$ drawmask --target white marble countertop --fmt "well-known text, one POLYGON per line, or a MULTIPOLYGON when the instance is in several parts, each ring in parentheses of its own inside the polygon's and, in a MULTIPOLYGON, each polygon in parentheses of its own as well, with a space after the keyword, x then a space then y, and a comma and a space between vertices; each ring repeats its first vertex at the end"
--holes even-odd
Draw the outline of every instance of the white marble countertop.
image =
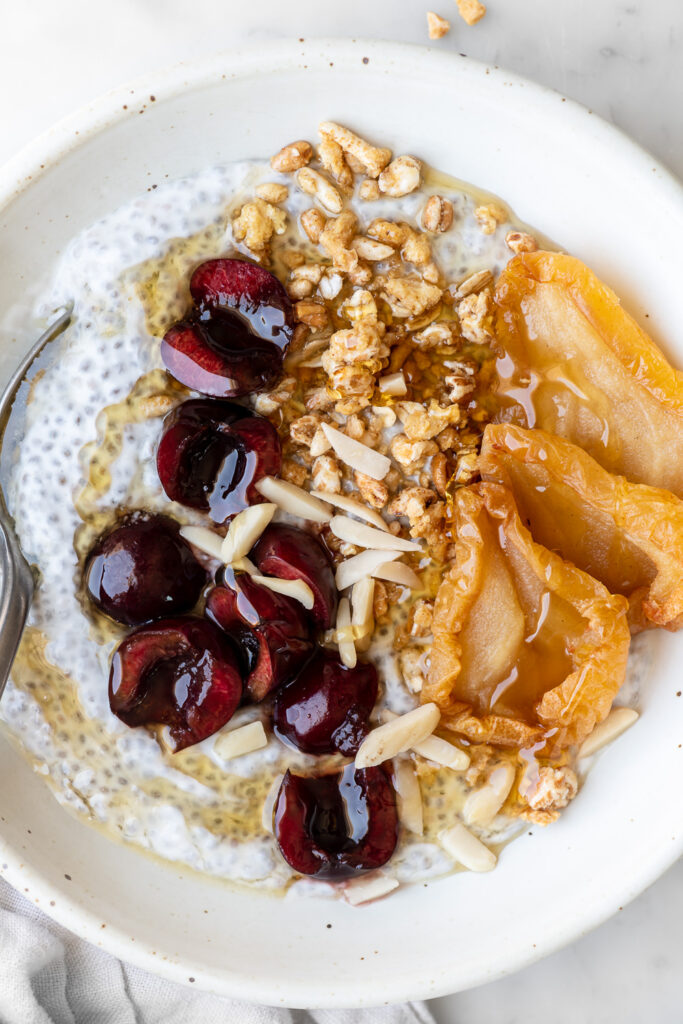
MULTIPOLYGON (((0 40, 0 162, 64 114, 102 92, 151 69, 216 50, 277 37, 361 36, 427 43, 425 12, 429 6, 452 21, 452 33, 433 45, 498 65, 557 89, 617 124, 683 178, 683 8, 680 0, 489 0, 489 14, 471 29, 457 15, 454 0, 346 0, 336 5, 312 0, 251 0, 247 5, 237 0, 119 0, 115 3, 92 0, 27 0, 4 7, 0 40)), ((680 920, 683 915, 683 861, 642 896, 599 930, 513 977, 430 1004, 440 1024, 568 1024, 583 1020, 592 1024, 634 1024, 648 1019, 658 1024, 679 1024, 683 1019, 683 955, 680 920)))

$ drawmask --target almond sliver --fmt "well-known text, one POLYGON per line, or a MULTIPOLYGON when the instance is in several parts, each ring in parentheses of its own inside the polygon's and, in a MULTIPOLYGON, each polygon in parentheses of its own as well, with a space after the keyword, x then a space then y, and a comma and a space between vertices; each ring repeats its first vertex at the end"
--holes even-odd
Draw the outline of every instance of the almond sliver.
POLYGON ((388 526, 379 513, 358 501, 344 494, 333 494, 315 490, 310 492, 312 496, 326 502, 366 521, 370 523, 383 531, 388 532, 388 526))
POLYGON ((342 461, 353 469, 357 470, 377 480, 382 480, 392 466, 389 458, 364 444, 349 437, 329 424, 323 423, 322 428, 331 445, 335 452, 342 461))
POLYGON ((516 774, 514 766, 509 761, 497 766, 491 771, 485 784, 469 793, 463 808, 463 815, 468 825, 475 825, 486 828, 493 820, 505 802, 511 790, 515 780, 516 774))
POLYGON ((377 765, 413 747, 432 734, 440 719, 440 711, 435 703, 426 703, 372 730, 362 743, 356 756, 355 762, 358 769, 377 765))
POLYGON ((490 850, 462 824, 459 823, 438 835, 442 846, 451 857, 469 870, 477 872, 491 871, 496 866, 497 860, 496 855, 490 850))
POLYGON ((379 390, 382 394, 394 396, 403 396, 407 394, 407 387, 403 371, 399 371, 395 373, 386 375, 378 379, 378 386, 379 390))
POLYGON ((253 574, 252 577, 253 581, 266 587, 272 591, 292 598, 300 602, 307 610, 312 610, 314 603, 314 596, 310 586, 301 579, 297 579, 289 580, 253 574))
POLYGON ((213 747, 216 754, 225 761, 265 747, 268 741, 263 725, 261 721, 255 721, 241 727, 227 731, 221 733, 216 740, 213 747))
MULTIPOLYGON (((410 749, 424 758, 456 771, 464 771, 470 766, 470 758, 467 753, 448 741, 432 734, 425 739, 414 744, 410 749)), ((382 722, 389 723, 396 721, 399 716, 385 708, 381 713, 382 722)))
POLYGON ((274 503, 261 503, 250 506, 239 513, 232 519, 226 536, 222 544, 221 555, 223 561, 228 564, 245 557, 254 545, 270 522, 277 508, 274 503))
MULTIPOLYGON (((357 661, 357 657, 355 644, 352 639, 340 639, 338 643, 339 656, 343 664, 348 668, 355 668, 357 661)), ((346 628, 351 626, 351 618, 349 602, 347 598, 342 598, 339 602, 337 615, 336 626, 337 631, 340 637, 344 637, 346 628)))
POLYGON ((284 776, 282 773, 278 773, 274 778, 264 800, 261 819, 263 830, 268 833, 273 834, 273 814, 275 805, 284 776))
POLYGON ((375 583, 373 579, 366 577, 354 584, 351 594, 352 622, 353 627, 358 630, 358 637, 356 641, 357 651, 366 652, 370 645, 374 628, 374 599, 375 583))
POLYGON ((397 797, 397 808, 400 821, 407 829, 417 835, 423 835, 423 810, 420 786, 412 764, 409 759, 400 758, 394 761, 394 780, 397 797))
POLYGON ((384 562, 379 565, 373 570, 372 575, 375 579, 384 580, 408 587, 412 589, 419 589, 422 585, 420 578, 411 567, 400 561, 394 562, 384 562))
POLYGON ((339 539, 358 546, 371 549, 392 549, 404 552, 421 552, 421 546, 416 542, 397 537, 392 534, 361 523, 347 516, 335 515, 331 520, 329 525, 332 532, 339 539))
POLYGON ((365 577, 371 575, 376 566, 400 558, 403 553, 399 551, 366 550, 340 563, 337 568, 335 577, 337 589, 341 591, 354 584, 365 577))
POLYGON ((606 718, 599 724, 593 730, 584 741, 579 750, 579 758, 590 756, 606 745, 614 740, 634 724, 640 715, 634 709, 623 707, 618 707, 612 709, 606 718))
POLYGON ((399 883, 397 879, 386 875, 361 877, 346 884, 344 888, 344 898, 350 905, 355 906, 383 897, 398 887, 399 883))
POLYGON ((255 484, 255 488, 262 496, 278 505, 284 512, 312 521, 323 523, 328 522, 331 517, 329 508, 306 491, 287 481, 271 476, 265 476, 255 484))
POLYGON ((204 527, 189 526, 185 526, 180 529, 180 535, 193 546, 214 558, 222 561, 222 546, 225 538, 219 534, 204 527))

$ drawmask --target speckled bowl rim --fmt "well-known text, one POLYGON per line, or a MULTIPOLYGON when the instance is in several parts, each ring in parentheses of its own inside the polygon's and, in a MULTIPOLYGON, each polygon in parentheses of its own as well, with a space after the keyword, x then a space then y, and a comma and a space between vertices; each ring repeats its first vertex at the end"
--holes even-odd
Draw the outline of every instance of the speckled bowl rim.
MULTIPOLYGON (((524 78, 460 55, 421 46, 365 40, 312 39, 280 41, 223 53, 152 72, 99 97, 45 131, 0 168, 0 211, 26 190, 50 168, 93 136, 136 114, 138 103, 147 102, 151 95, 163 100, 226 79, 254 73, 266 60, 270 69, 304 68, 322 55, 347 68, 372 61, 374 67, 402 65, 403 75, 428 70, 438 82, 440 75, 466 74, 474 85, 482 76, 506 86, 509 103, 518 102, 523 88, 523 103, 562 119, 568 131, 606 138, 634 176, 656 174, 663 204, 683 213, 683 188, 675 177, 635 142, 582 106, 524 78)), ((162 960, 131 944, 131 936, 122 929, 108 927, 104 932, 100 917, 92 912, 81 894, 62 890, 55 906, 49 905, 55 892, 27 860, 26 854, 0 837, 1 875, 20 892, 25 892, 56 922, 119 958, 175 982, 188 983, 188 975, 196 974, 196 986, 235 998, 291 1006, 329 1006, 368 1005, 438 996, 454 991, 447 981, 429 989, 418 977, 397 978, 391 992, 345 991, 332 995, 313 983, 293 983, 290 990, 269 988, 267 978, 213 978, 202 970, 201 962, 162 960)), ((670 846, 654 847, 637 877, 619 878, 612 891, 582 913, 580 921, 572 920, 532 948, 518 949, 502 964, 478 968, 459 988, 477 985, 520 969, 558 949, 598 926, 654 882, 683 853, 683 830, 670 846)))

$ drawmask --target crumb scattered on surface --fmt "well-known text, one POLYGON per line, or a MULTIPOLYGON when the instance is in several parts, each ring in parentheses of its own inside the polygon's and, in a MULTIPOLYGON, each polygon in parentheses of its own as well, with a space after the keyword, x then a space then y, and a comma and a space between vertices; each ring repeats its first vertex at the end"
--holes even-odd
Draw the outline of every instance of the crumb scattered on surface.
POLYGON ((428 34, 430 39, 434 40, 439 39, 446 35, 450 30, 451 26, 449 21, 432 11, 427 11, 428 34))

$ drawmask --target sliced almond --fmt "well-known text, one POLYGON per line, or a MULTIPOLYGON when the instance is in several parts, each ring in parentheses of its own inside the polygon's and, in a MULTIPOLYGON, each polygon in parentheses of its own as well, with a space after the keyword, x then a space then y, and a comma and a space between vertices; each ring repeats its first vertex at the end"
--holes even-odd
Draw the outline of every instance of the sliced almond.
POLYGON ((266 587, 276 593, 283 594, 296 600, 302 604, 307 610, 312 610, 314 603, 314 596, 310 586, 300 579, 288 580, 275 577, 270 577, 254 574, 252 577, 253 581, 266 587))
POLYGON ((353 907, 383 897, 398 887, 399 883, 397 879, 386 875, 372 875, 351 880, 344 888, 344 899, 353 907))
POLYGON ((426 703, 372 730, 362 743, 356 756, 355 762, 358 769, 377 765, 401 753, 414 747, 432 734, 440 719, 440 711, 435 703, 426 703))
POLYGON ((463 815, 468 824, 486 827, 491 823, 505 802, 515 781, 516 773, 514 766, 508 761, 494 768, 489 775, 485 784, 468 795, 463 808, 463 815))
POLYGON ((274 809, 284 776, 281 772, 275 776, 272 782, 265 797, 262 809, 262 815, 261 819, 263 830, 268 833, 273 834, 273 817, 274 809))
POLYGON ((407 387, 403 371, 399 371, 395 373, 386 375, 378 379, 378 388, 382 394, 394 396, 404 396, 407 392, 407 387))
POLYGON ((497 864, 497 856, 462 824, 459 823, 439 835, 439 841, 448 854, 455 860, 469 870, 477 872, 484 872, 492 870, 497 864))
MULTIPOLYGON (((353 639, 340 639, 338 645, 339 655, 342 662, 347 668, 355 668, 357 661, 356 647, 353 639)), ((347 598, 343 598, 339 601, 336 624, 337 634, 341 637, 345 635, 345 629, 352 625, 351 620, 350 606, 347 598)))
POLYGON ((335 515, 331 520, 329 525, 333 534, 341 540, 364 548, 384 550, 389 549, 399 550, 403 552, 421 552, 421 547, 418 543, 395 536, 387 531, 381 531, 362 523, 347 516, 335 515))
POLYGON ((330 520, 331 514, 328 507, 301 488, 287 481, 271 476, 265 476, 255 484, 256 490, 264 497, 278 505, 284 512, 315 522, 325 523, 330 520))
POLYGON ((263 725, 261 721, 255 721, 238 728, 223 732, 217 737, 213 747, 216 754, 225 761, 265 747, 268 741, 263 725))
MULTIPOLYGON (((315 490, 310 492, 312 496, 335 506, 370 523, 383 531, 388 532, 388 525, 377 511, 346 495, 342 494, 333 494, 315 490)), ((312 447, 310 452, 313 454, 312 447)))
POLYGON ((277 508, 275 504, 266 502, 250 506, 239 513, 232 519, 221 549, 221 556, 224 563, 229 564, 246 556, 270 522, 277 508))
POLYGON ((233 569, 236 571, 241 571, 246 572, 253 576, 258 574, 258 569, 251 560, 246 557, 234 560, 231 564, 233 569))
POLYGON ((422 585, 420 578, 411 567, 402 562, 398 561, 396 562, 384 562, 379 565, 372 571, 372 575, 375 579, 384 580, 414 589, 419 589, 422 585))
POLYGON ((377 480, 382 480, 387 474, 392 465, 389 458, 366 445, 349 437, 329 424, 323 423, 322 427, 335 452, 342 461, 353 469, 357 470, 377 480))
POLYGON ((337 568, 335 577, 338 590, 342 591, 367 576, 371 576, 377 565, 392 561, 401 557, 403 553, 395 550, 389 552, 377 550, 367 550, 340 563, 337 568))
POLYGON ((375 583, 373 579, 366 577, 353 585, 351 596, 352 620, 353 627, 358 630, 358 637, 355 642, 357 651, 364 652, 369 648, 374 628, 374 599, 375 583))
MULTIPOLYGON (((428 737, 412 745, 410 749, 424 758, 456 771, 464 771, 470 766, 470 758, 463 750, 443 739, 434 735, 429 735, 428 737)), ((380 715, 384 723, 393 723, 401 717, 385 708, 380 715)))
POLYGON ((618 707, 612 709, 604 721, 597 725, 581 745, 578 756, 581 758, 590 756, 614 740, 634 724, 639 717, 638 712, 633 709, 624 707, 618 707))
POLYGON ((417 835, 423 835, 423 809, 421 792, 419 782, 411 761, 405 757, 394 760, 394 781, 397 797, 397 807, 399 819, 405 828, 417 835))
POLYGON ((214 558, 222 561, 222 546, 225 539, 221 535, 204 527, 189 526, 185 526, 180 529, 180 535, 193 546, 214 558))

